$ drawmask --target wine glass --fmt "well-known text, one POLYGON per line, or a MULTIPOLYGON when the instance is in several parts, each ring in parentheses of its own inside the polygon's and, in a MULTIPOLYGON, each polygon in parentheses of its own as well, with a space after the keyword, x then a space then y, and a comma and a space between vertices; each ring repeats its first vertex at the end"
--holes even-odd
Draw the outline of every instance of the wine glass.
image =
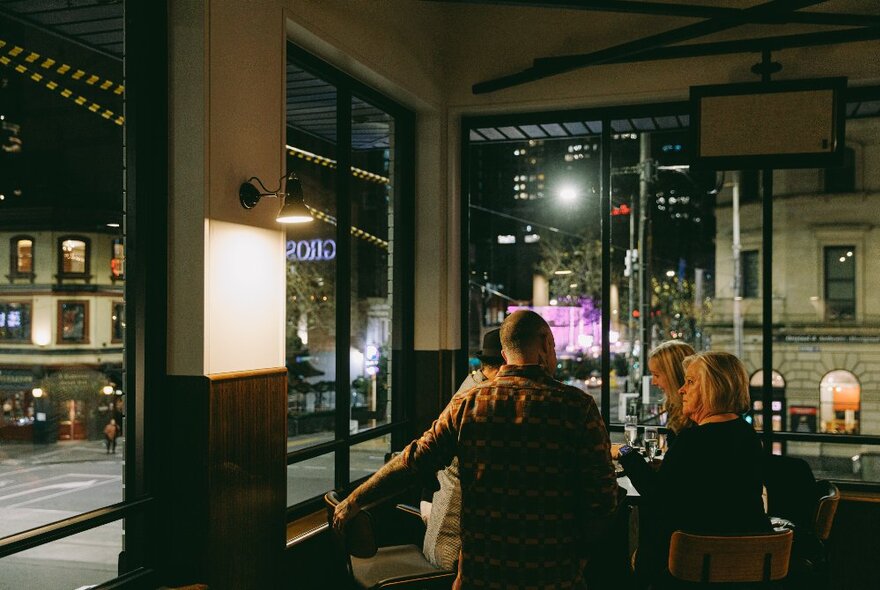
POLYGON ((634 415, 626 415, 624 423, 624 433, 628 446, 634 446, 638 435, 638 425, 637 427, 638 417, 634 415))
POLYGON ((644 430, 644 443, 647 456, 650 461, 654 460, 657 454, 659 446, 659 437, 657 428, 649 427, 644 430))

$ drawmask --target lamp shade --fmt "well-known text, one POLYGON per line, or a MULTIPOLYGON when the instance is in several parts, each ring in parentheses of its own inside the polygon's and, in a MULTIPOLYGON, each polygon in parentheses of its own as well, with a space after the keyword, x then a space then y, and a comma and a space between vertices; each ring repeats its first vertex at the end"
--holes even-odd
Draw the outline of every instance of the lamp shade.
POLYGON ((279 223, 303 223, 313 221, 313 217, 310 211, 304 202, 303 192, 301 183, 297 176, 294 172, 290 172, 287 176, 282 206, 276 218, 279 223))

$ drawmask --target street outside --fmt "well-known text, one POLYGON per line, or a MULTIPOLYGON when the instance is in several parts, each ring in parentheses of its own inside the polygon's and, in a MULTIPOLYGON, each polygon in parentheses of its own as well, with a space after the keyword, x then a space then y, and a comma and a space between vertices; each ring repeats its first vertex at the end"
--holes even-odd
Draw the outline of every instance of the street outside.
MULTIPOLYGON (((107 454, 102 441, 75 441, 44 445, 0 442, 0 537, 27 530, 121 501, 124 439, 118 439, 117 455, 107 454)), ((17 588, 40 589, 75 589, 105 581, 116 576, 118 556, 122 548, 122 522, 118 521, 17 554, 0 559, 0 590, 17 588)))
MULTIPOLYGON (((124 438, 119 438, 115 455, 106 453, 103 441, 66 441, 46 445, 0 442, 0 538, 123 501, 122 483, 124 438)), ((118 556, 122 549, 123 532, 121 520, 40 547, 0 559, 0 590, 25 588, 74 590, 103 582, 116 576, 118 556)), ((334 455, 330 453, 288 467, 288 505, 323 494, 334 487, 334 455)), ((387 435, 352 447, 350 475, 353 480, 369 475, 382 465, 385 453, 390 450, 390 439, 387 435)), ((327 434, 317 433, 288 438, 288 449, 304 448, 328 440, 327 434)))

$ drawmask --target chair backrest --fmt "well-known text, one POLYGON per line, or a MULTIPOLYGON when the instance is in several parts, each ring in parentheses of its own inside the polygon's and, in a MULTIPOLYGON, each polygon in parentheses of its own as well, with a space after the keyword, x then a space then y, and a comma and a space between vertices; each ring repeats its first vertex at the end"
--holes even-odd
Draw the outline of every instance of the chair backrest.
POLYGON ((789 530, 782 532, 743 536, 708 536, 688 534, 681 531, 674 532, 671 539, 668 568, 672 576, 682 581, 707 583, 722 582, 768 582, 784 578, 788 572, 793 533, 789 530))
POLYGON ((827 540, 830 534, 836 512, 840 499, 840 494, 836 485, 828 481, 822 480, 815 483, 818 498, 818 502, 815 519, 815 532, 817 537, 823 541, 827 540))
POLYGON ((807 531, 813 529, 816 504, 815 479, 809 464, 802 459, 785 456, 770 455, 766 457, 764 480, 767 491, 767 510, 769 515, 783 518, 792 522, 800 529, 807 531))
MULTIPOLYGON (((372 517, 368 509, 364 508, 353 518, 349 521, 341 535, 334 530, 334 536, 340 543, 346 554, 361 558, 368 558, 374 556, 379 549, 374 534, 372 517)), ((328 522, 332 528, 334 511, 342 499, 337 491, 333 490, 325 494, 324 498, 327 509, 328 522)))

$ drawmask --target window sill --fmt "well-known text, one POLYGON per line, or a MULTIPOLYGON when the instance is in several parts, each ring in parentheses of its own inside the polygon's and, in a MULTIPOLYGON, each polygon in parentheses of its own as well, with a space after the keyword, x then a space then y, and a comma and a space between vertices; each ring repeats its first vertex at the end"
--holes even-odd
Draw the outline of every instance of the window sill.
POLYGON ((290 548, 296 545, 304 542, 323 532, 329 528, 326 517, 326 510, 322 509, 307 515, 288 523, 286 530, 286 547, 290 548))

